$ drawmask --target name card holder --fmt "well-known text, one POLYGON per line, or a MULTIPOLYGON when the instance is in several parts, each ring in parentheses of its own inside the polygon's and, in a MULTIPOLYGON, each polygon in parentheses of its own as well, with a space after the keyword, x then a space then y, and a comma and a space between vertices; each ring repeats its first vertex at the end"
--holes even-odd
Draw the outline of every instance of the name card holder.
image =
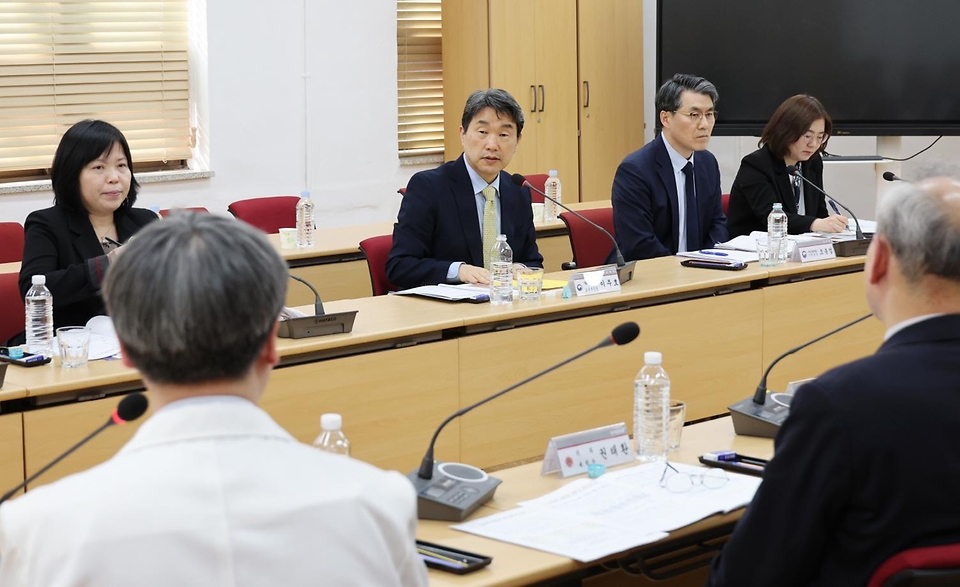
POLYGON ((622 422, 617 424, 610 425, 555 437, 549 441, 545 454, 541 474, 545 475, 559 471, 562 478, 585 473, 590 464, 602 464, 608 467, 632 462, 634 457, 626 425, 622 422))
POLYGON ((577 272, 571 275, 567 286, 573 295, 584 296, 605 293, 617 292, 621 291, 621 285, 618 274, 616 265, 607 265, 588 271, 577 272))
POLYGON ((821 239, 798 241, 791 256, 791 261, 805 263, 813 261, 823 260, 836 258, 836 251, 830 239, 825 238, 821 239))

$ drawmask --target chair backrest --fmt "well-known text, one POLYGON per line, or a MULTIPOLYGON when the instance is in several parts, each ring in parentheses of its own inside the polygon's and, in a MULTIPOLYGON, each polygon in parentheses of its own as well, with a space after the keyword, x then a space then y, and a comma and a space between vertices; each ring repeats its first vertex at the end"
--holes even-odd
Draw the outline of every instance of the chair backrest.
POLYGON ((22 261, 22 257, 24 245, 24 228, 19 222, 0 222, 0 263, 17 262, 22 261))
POLYGON ((359 246, 366 258, 370 275, 372 291, 374 296, 385 295, 393 290, 398 292, 399 288, 390 282, 386 273, 386 264, 392 244, 392 234, 367 238, 360 242, 359 246))
POLYGON ((728 210, 730 195, 729 193, 726 193, 722 194, 722 210, 724 215, 726 215, 728 210))
POLYGON ((185 207, 183 208, 177 208, 161 209, 159 212, 160 216, 163 218, 167 217, 171 212, 176 211, 181 211, 202 212, 206 213, 210 211, 204 207, 185 207))
POLYGON ((867 587, 931 587, 960 585, 960 543, 909 549, 896 554, 882 564, 871 577, 867 587))
MULTIPOLYGON (((527 181, 536 188, 542 191, 545 191, 545 183, 548 178, 548 174, 535 174, 524 176, 527 181)), ((544 197, 535 191, 530 189, 532 203, 544 203, 544 197)))
MULTIPOLYGON (((577 268, 584 268, 602 265, 606 260, 613 248, 610 239, 595 227, 568 212, 564 212, 558 215, 568 228, 573 258, 577 268)), ((611 235, 615 236, 613 218, 613 212, 611 207, 598 208, 579 211, 582 215, 607 230, 611 235)))
POLYGON ((7 340, 23 331, 25 324, 25 309, 19 288, 19 273, 0 273, 0 344, 4 344, 7 340))
POLYGON ((247 199, 234 202, 228 206, 228 211, 236 217, 268 233, 279 233, 279 228, 292 228, 296 226, 296 206, 299 200, 299 196, 274 196, 268 197, 247 199))

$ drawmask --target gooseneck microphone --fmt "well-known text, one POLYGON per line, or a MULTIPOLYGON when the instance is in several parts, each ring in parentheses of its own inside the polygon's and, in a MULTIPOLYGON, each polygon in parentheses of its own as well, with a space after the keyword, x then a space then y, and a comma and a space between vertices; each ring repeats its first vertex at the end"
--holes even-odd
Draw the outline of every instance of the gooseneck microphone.
POLYGON ((806 183, 811 186, 826 197, 832 200, 850 214, 855 223, 856 233, 856 239, 860 241, 865 239, 859 222, 854 213, 846 206, 838 200, 828 194, 818 186, 803 176, 797 167, 792 165, 786 167, 787 171, 790 175, 798 177, 806 183))
POLYGON ((766 401, 767 391, 767 378, 773 367, 786 357, 865 320, 873 315, 868 314, 789 350, 773 360, 764 372, 753 397, 744 399, 728 407, 736 434, 771 438, 775 437, 781 425, 789 414, 790 397, 785 394, 776 394, 769 406, 766 401))
POLYGON ((906 181, 901 178, 890 171, 887 171, 882 174, 882 178, 888 182, 901 181, 906 181))
POLYGON ((441 431, 448 423, 472 410, 517 388, 543 376, 598 349, 613 345, 625 345, 637 338, 640 332, 640 326, 634 322, 626 322, 616 327, 610 335, 592 347, 500 391, 471 405, 462 408, 444 420, 435 431, 417 474, 419 478, 427 480, 432 479, 434 467, 434 449, 436 441, 441 431))
POLYGON ((765 403, 767 388, 767 379, 770 372, 781 360, 811 345, 835 334, 859 323, 871 317, 873 313, 870 313, 831 331, 791 349, 782 354, 773 361, 771 363, 764 373, 759 383, 752 401, 758 405, 764 405, 765 403))
POLYGON ((107 421, 75 445, 54 460, 9 491, 0 498, 0 505, 22 488, 34 480, 106 429, 113 425, 121 425, 139 418, 145 413, 148 407, 148 399, 141 393, 134 393, 125 396, 120 402, 107 421))
POLYGON ((289 277, 305 285, 314 293, 315 297, 315 316, 322 316, 325 314, 324 309, 320 295, 316 289, 308 282, 300 277, 296 276, 291 273, 289 277))
POLYGON ((608 237, 613 245, 618 269, 618 274, 621 284, 626 282, 632 279, 635 261, 626 262, 618 245, 614 237, 606 229, 565 205, 561 202, 549 196, 542 191, 532 185, 522 174, 516 173, 511 176, 512 181, 519 186, 531 189, 575 216, 599 230, 608 237))

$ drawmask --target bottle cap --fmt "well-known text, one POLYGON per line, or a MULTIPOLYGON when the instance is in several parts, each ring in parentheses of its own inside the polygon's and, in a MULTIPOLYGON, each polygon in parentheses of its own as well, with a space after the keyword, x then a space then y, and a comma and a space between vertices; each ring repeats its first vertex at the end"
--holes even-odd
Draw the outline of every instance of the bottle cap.
POLYGON ((653 351, 648 351, 644 353, 644 363, 651 365, 660 365, 662 362, 662 356, 661 352, 653 351))
POLYGON ((307 190, 303 190, 302 192, 301 190, 300 196, 303 198, 309 199, 310 197, 310 192, 307 190))
POLYGON ((340 414, 334 413, 321 414, 320 423, 322 431, 323 430, 333 431, 340 430, 342 425, 342 418, 340 414))
POLYGON ((557 177, 558 175, 558 174, 557 170, 550 170, 549 173, 549 177, 557 177))
POLYGON ((32 285, 45 285, 45 275, 33 275, 32 278, 32 285))

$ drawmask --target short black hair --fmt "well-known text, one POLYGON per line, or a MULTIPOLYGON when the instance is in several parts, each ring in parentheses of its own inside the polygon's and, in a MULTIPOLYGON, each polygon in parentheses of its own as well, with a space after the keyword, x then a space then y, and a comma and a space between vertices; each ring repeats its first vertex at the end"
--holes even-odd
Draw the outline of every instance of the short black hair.
POLYGON ((68 129, 61 139, 56 151, 51 168, 51 178, 55 204, 73 212, 80 212, 85 210, 80 191, 80 175, 85 166, 110 150, 116 143, 121 146, 131 171, 131 179, 128 195, 117 211, 124 212, 134 206, 139 189, 139 185, 132 172, 133 163, 128 143, 119 129, 109 123, 99 120, 82 120, 68 129))
POLYGON ((703 77, 687 74, 677 73, 670 79, 663 83, 656 93, 655 101, 656 111, 656 118, 659 126, 659 115, 660 111, 674 112, 681 107, 681 95, 683 91, 687 91, 708 96, 712 101, 715 107, 720 98, 715 86, 703 77))
POLYGON ((507 91, 500 89, 491 88, 486 90, 476 90, 467 100, 463 112, 461 124, 465 132, 468 128, 470 123, 482 109, 491 107, 497 114, 510 116, 517 125, 517 137, 522 134, 524 123, 524 117, 522 109, 513 97, 507 91))

